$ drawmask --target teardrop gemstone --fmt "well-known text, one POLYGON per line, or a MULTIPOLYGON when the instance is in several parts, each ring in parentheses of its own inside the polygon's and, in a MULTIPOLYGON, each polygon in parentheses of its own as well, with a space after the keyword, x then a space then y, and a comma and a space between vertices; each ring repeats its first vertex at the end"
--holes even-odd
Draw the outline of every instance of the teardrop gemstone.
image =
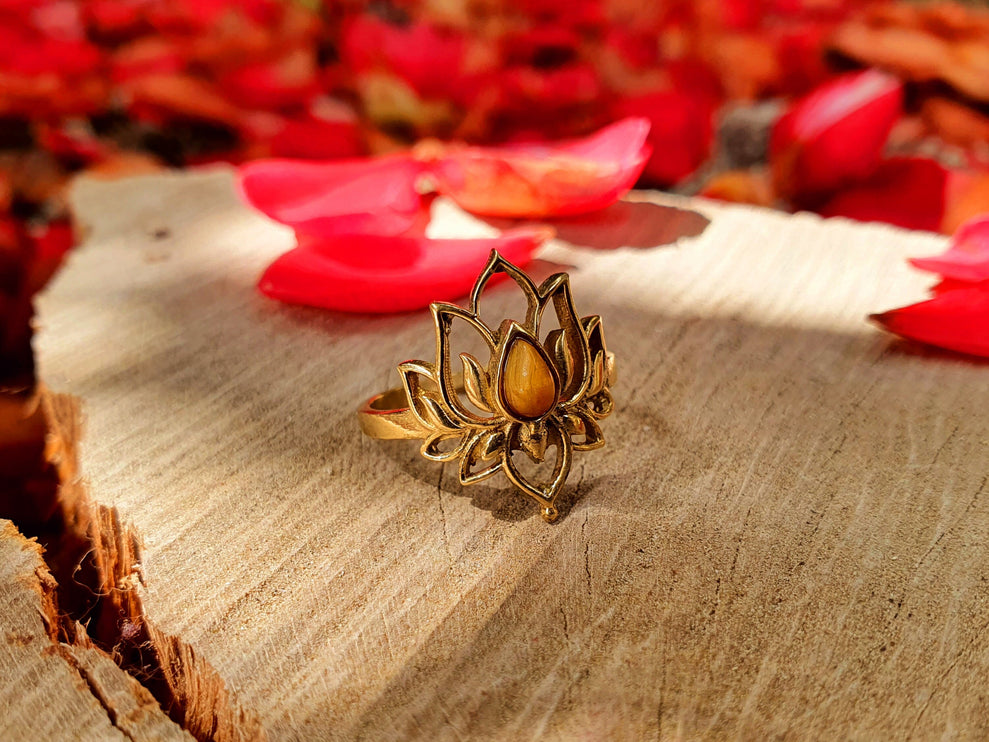
POLYGON ((551 410, 558 400, 557 382, 543 353, 526 337, 518 336, 506 352, 500 385, 503 403, 507 411, 515 417, 526 420, 533 420, 541 417, 551 410))

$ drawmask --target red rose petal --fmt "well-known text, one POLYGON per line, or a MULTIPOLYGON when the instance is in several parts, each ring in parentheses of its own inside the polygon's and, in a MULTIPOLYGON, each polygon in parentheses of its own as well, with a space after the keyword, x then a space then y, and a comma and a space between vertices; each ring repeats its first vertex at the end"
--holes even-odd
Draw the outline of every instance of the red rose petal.
POLYGON ((61 265, 74 243, 74 234, 70 222, 61 219, 31 232, 27 236, 33 247, 33 257, 26 280, 28 290, 32 295, 45 286, 61 265))
POLYGON ((286 160, 260 161, 246 165, 240 171, 240 188, 247 202, 273 219, 305 232, 324 237, 347 234, 399 235, 412 228, 421 221, 424 204, 415 184, 422 172, 422 164, 406 156, 392 156, 373 160, 349 160, 327 163, 310 163, 286 160))
POLYGON ((276 109, 290 107, 294 105, 303 105, 319 92, 315 55, 308 49, 296 48, 279 59, 248 64, 231 71, 220 79, 220 86, 228 98, 236 104, 254 109, 276 109))
MULTIPOLYGON (((692 93, 676 90, 664 90, 624 99, 617 106, 617 113, 645 117, 650 126, 648 140, 653 153, 644 169, 643 179, 651 185, 668 186, 680 182, 695 172, 709 157, 713 143, 714 133, 713 122, 715 107, 715 93, 710 87, 699 84, 691 87, 692 93)), ((683 74, 688 77, 691 73, 683 68, 683 74)))
POLYGON ((770 161, 778 191, 793 196, 800 196, 830 192, 847 183, 869 176, 879 163, 883 147, 895 122, 901 114, 903 93, 900 81, 891 75, 875 70, 844 76, 824 85, 794 105, 774 126, 770 144, 770 161))
POLYGON ((649 156, 649 146, 645 143, 649 128, 649 122, 641 118, 629 118, 606 127, 586 138, 551 144, 521 144, 495 148, 452 146, 444 150, 432 169, 438 191, 450 197, 468 212, 489 216, 524 218, 581 214, 601 209, 616 201, 634 185, 649 156))
POLYGON ((847 188, 817 210, 826 217, 840 216, 863 221, 880 221, 911 229, 939 231, 945 211, 946 195, 951 173, 934 160, 922 158, 891 158, 881 164, 873 176, 857 185, 847 188))
POLYGON ((941 293, 929 300, 881 314, 870 316, 873 320, 889 331, 904 337, 938 347, 973 355, 989 357, 989 283, 982 283, 941 293))
POLYGON ((962 225, 954 235, 947 251, 939 256, 927 258, 913 258, 908 261, 917 268, 939 274, 944 278, 970 282, 989 280, 989 214, 971 220, 962 225))
MULTIPOLYGON (((486 86, 499 90, 500 106, 506 111, 525 114, 528 119, 541 117, 556 118, 569 108, 601 100, 602 87, 597 70, 587 62, 569 62, 550 69, 543 69, 527 66, 506 67, 489 78, 486 86)), ((471 91, 475 97, 479 92, 484 94, 483 89, 471 91)))
POLYGON ((953 279, 943 279, 929 289, 932 296, 936 296, 962 288, 969 288, 972 284, 968 281, 961 281, 953 279))
POLYGON ((401 77, 424 97, 441 97, 448 94, 451 83, 462 74, 467 46, 465 38, 457 32, 444 30, 427 23, 418 22, 405 26, 397 26, 381 20, 369 13, 355 18, 344 27, 341 48, 341 56, 345 66, 357 72, 364 72, 382 67, 401 77))
POLYGON ((300 246, 281 256, 270 265, 259 281, 259 288, 265 295, 280 301, 340 311, 378 314, 409 311, 426 307, 433 301, 452 300, 468 294, 492 249, 496 249, 509 261, 521 265, 527 264, 536 249, 552 236, 552 229, 513 229, 494 239, 436 239, 359 235, 331 240, 302 237, 300 246))
POLYGON ((360 157, 366 153, 359 123, 355 118, 326 118, 308 111, 295 117, 287 118, 276 113, 258 112, 245 116, 241 132, 247 140, 256 144, 259 150, 273 158, 315 160, 334 160, 360 157))
POLYGON ((42 125, 36 133, 39 145, 60 159, 87 164, 100 161, 106 158, 110 148, 94 136, 85 132, 72 132, 66 127, 61 128, 42 125))

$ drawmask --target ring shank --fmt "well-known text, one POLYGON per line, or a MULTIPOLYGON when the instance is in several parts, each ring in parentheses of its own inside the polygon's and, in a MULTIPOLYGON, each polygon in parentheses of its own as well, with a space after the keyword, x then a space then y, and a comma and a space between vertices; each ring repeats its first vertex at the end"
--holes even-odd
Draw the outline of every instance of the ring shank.
POLYGON ((361 429, 364 434, 375 439, 425 439, 429 434, 412 411, 408 397, 403 387, 396 387, 371 398, 359 409, 358 416, 361 429))

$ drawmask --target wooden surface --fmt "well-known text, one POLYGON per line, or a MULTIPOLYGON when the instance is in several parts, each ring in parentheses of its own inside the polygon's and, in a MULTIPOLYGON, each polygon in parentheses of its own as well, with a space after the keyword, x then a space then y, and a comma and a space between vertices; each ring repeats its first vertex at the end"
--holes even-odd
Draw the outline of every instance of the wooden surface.
POLYGON ((4 671, 0 679, 0 697, 3 703, 0 715, 0 738, 8 742, 34 742, 52 740, 153 742, 159 740, 193 740, 164 714, 149 692, 122 670, 103 652, 84 643, 70 644, 57 639, 58 608, 54 601, 54 582, 42 559, 40 546, 23 538, 9 520, 0 520, 0 666, 4 671))
MULTIPOLYGON (((96 506, 113 506, 143 544, 136 592, 155 641, 174 636, 222 681, 224 696, 189 697, 207 717, 218 703, 227 719, 211 736, 277 740, 360 739, 980 739, 989 736, 989 368, 969 360, 917 352, 868 326, 864 315, 920 299, 931 280, 907 267, 902 258, 942 250, 944 240, 929 235, 693 202, 628 207, 620 242, 647 245, 672 224, 694 234, 710 218, 701 235, 655 249, 590 250, 553 246, 541 257, 570 269, 578 311, 600 314, 619 365, 616 414, 604 421, 607 448, 578 456, 570 478, 571 512, 550 526, 500 478, 462 490, 452 470, 420 460, 415 444, 362 440, 353 411, 367 396, 397 382, 395 363, 432 354, 430 321, 424 313, 388 318, 353 317, 282 306, 262 298, 252 287, 263 266, 291 244, 291 234, 237 205, 226 173, 81 184, 74 202, 91 236, 40 302, 39 371, 51 388, 81 396, 89 425, 81 444, 81 467, 96 506)), ((513 294, 503 289, 487 297, 491 315, 513 306, 513 294)), ((448 211, 442 229, 463 234, 477 227, 448 211)))

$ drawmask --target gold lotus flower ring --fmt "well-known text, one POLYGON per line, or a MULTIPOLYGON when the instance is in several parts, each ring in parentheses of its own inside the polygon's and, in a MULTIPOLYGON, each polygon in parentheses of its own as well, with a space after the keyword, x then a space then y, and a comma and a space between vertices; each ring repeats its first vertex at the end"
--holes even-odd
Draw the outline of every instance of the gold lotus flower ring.
POLYGON ((552 521, 559 515, 555 503, 570 471, 573 452, 592 450, 605 445, 598 421, 611 413, 614 405, 610 390, 615 381, 615 356, 606 349, 600 316, 578 317, 573 304, 568 274, 556 273, 538 287, 518 268, 494 252, 472 288, 469 310, 443 301, 430 305, 436 333, 436 362, 412 360, 398 365, 403 385, 373 397, 358 411, 362 432, 375 439, 422 439, 421 455, 439 463, 459 459, 459 480, 464 485, 474 484, 502 471, 515 486, 539 503, 543 520, 552 521), (528 303, 524 322, 505 319, 495 331, 479 318, 479 301, 486 284, 497 273, 507 274, 521 289, 528 303), (486 365, 469 353, 461 353, 463 377, 452 369, 451 326, 460 320, 478 332, 491 356, 486 365), (526 455, 536 464, 546 462, 549 449, 555 449, 555 464, 547 482, 521 471, 514 455, 526 455), (539 341, 544 311, 551 303, 559 326, 539 341))

